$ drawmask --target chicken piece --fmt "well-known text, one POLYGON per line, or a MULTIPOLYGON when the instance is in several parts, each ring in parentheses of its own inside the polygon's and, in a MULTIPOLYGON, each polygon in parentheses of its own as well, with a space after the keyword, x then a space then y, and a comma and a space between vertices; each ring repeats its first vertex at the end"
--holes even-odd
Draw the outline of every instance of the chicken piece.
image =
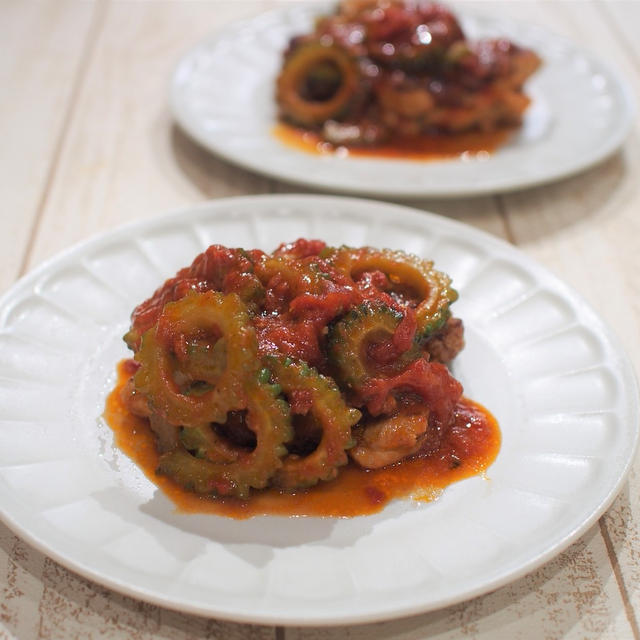
POLYGON ((149 425, 156 437, 157 448, 160 453, 163 453, 175 449, 179 443, 179 428, 171 424, 158 415, 153 413, 149 418, 149 425))
MULTIPOLYGON (((462 66, 466 72, 478 80, 493 81, 504 86, 514 89, 520 89, 527 78, 535 72, 541 64, 541 59, 534 51, 521 47, 505 39, 484 39, 471 44, 471 55, 462 61, 462 66)), ((467 76, 466 81, 471 79, 467 76)))
POLYGON ((462 320, 454 317, 450 317, 441 330, 427 341, 424 348, 429 355, 430 361, 446 364, 450 363, 464 347, 464 328, 462 320))
POLYGON ((121 398, 124 405, 131 413, 139 417, 148 418, 152 413, 145 395, 140 393, 136 389, 133 376, 131 376, 122 389, 121 394, 121 398))
POLYGON ((375 85, 376 96, 382 112, 389 118, 392 114, 398 118, 422 118, 428 115, 429 111, 435 107, 435 100, 429 91, 428 85, 410 78, 400 71, 384 75, 375 85))
POLYGON ((429 427, 429 409, 425 409, 419 413, 407 413, 403 412, 375 421, 365 428, 357 438, 356 446, 349 451, 351 458, 360 466, 369 469, 377 469, 397 462, 417 452, 423 446, 429 427))

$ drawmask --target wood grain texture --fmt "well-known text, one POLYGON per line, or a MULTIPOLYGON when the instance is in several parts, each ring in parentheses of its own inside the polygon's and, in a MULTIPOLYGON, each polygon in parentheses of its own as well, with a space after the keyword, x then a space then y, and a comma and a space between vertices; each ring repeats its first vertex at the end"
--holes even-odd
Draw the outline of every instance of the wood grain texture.
POLYGON ((41 210, 43 200, 55 170, 55 157, 71 112, 75 85, 95 10, 93 2, 20 2, 0 2, 0 39, 2 50, 0 57, 0 163, 2 169, 2 216, 0 242, 0 288, 4 289, 20 274, 24 251, 41 210))
POLYGON ((169 640, 276 640, 276 630, 271 627, 230 623, 175 612, 138 601, 81 578, 35 550, 11 533, 4 525, 0 524, 0 638, 23 640, 39 639, 56 640, 114 639, 147 640, 162 638, 169 640))
POLYGON ((286 640, 337 640, 341 638, 356 640, 380 639, 391 640, 407 640, 472 638, 476 640, 533 640, 562 638, 574 640, 587 639, 614 639, 631 637, 606 553, 599 541, 597 529, 593 529, 568 551, 530 575, 486 596, 435 612, 398 621, 349 628, 347 632, 343 629, 286 629, 286 640))
MULTIPOLYGON (((623 151, 600 166, 584 174, 550 187, 504 197, 508 221, 517 244, 581 293, 598 311, 617 334, 636 369, 640 371, 640 256, 627 239, 640 237, 640 221, 638 217, 640 156, 638 145, 640 128, 637 124, 623 151)), ((640 50, 628 27, 638 15, 637 3, 582 3, 580 12, 572 11, 569 5, 543 6, 542 10, 559 30, 606 59, 618 69, 631 84, 637 103, 640 96, 639 68, 640 50)), ((640 546, 639 510, 640 484, 637 460, 624 489, 602 520, 602 531, 625 603, 632 636, 638 638, 638 614, 640 602, 639 550, 640 546)))
POLYGON ((267 191, 267 180, 230 166, 204 152, 172 125, 167 105, 168 81, 180 54, 206 35, 231 19, 240 19, 258 11, 262 3, 252 2, 155 3, 117 2, 108 4, 93 49, 92 58, 78 96, 74 117, 58 162, 58 176, 48 195, 29 264, 33 265, 63 248, 99 231, 136 219, 209 198, 267 191))
MULTIPOLYGON (((224 23, 282 3, 256 0, 64 2, 0 2, 0 74, 7 99, 0 101, 0 165, 8 188, 0 191, 3 215, 0 219, 0 288, 6 289, 24 266, 31 267, 69 245, 115 225, 207 199, 239 194, 305 191, 234 167, 208 154, 173 125, 166 104, 168 78, 181 53, 224 23)), ((101 639, 202 638, 295 640, 465 638, 488 640, 640 639, 640 468, 636 465, 620 495, 598 525, 558 557, 535 572, 491 594, 429 614, 381 624, 331 628, 281 628, 231 624, 177 613, 123 596, 77 576, 23 542, 0 523, 0 639, 80 638, 101 639)), ((594 169, 566 181, 510 195, 453 201, 421 200, 406 203, 447 215, 511 241, 577 289, 613 327, 640 372, 640 215, 640 130, 637 126, 623 151, 594 169)), ((636 33, 640 18, 640 2, 549 2, 471 3, 475 11, 502 12, 520 20, 536 22, 581 43, 619 68, 640 98, 640 48, 636 33)))

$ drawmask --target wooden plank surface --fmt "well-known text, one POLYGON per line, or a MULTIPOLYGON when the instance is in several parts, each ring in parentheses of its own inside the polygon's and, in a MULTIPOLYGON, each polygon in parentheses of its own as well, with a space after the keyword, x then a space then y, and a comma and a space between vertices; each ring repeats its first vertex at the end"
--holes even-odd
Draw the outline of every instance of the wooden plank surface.
MULTIPOLYGON (((0 288, 6 289, 25 268, 30 268, 73 243, 121 223, 212 198, 238 194, 302 191, 233 167, 203 151, 172 124, 166 103, 167 80, 180 54, 216 28, 279 3, 256 0, 214 0, 199 2, 43 2, 14 0, 0 4, 0 71, 5 99, 0 102, 0 129, 3 139, 0 161, 8 188, 2 189, 0 288)), ((640 605, 640 489, 638 464, 609 512, 574 545, 539 570, 491 594, 429 614, 386 623, 324 629, 263 627, 221 622, 177 613, 131 599, 76 576, 28 545, 0 524, 0 638, 200 638, 322 640, 379 638, 414 640, 419 638, 536 639, 637 639, 640 605)), ((454 201, 420 200, 410 204, 456 218, 510 240, 578 290, 614 329, 640 371, 640 256, 636 247, 640 229, 640 157, 637 125, 623 152, 582 175, 555 184, 511 195, 454 201)), ((478 10, 505 12, 518 19, 536 22, 581 43, 619 68, 640 98, 640 49, 636 34, 640 4, 635 2, 500 2, 476 3, 478 10)))
POLYGON ((0 286, 3 290, 14 281, 23 268, 24 253, 34 226, 38 221, 46 194, 55 178, 57 154, 73 114, 78 78, 84 71, 83 57, 91 46, 91 34, 99 19, 95 5, 91 2, 77 3, 73 2, 45 3, 12 1, 0 3, 0 39, 2 50, 0 57, 0 164, 2 168, 2 237, 0 241, 0 286))
POLYGON ((172 124, 167 104, 168 79, 181 54, 221 24, 257 13, 262 2, 243 2, 237 3, 221 2, 174 3, 116 2, 107 4, 93 48, 93 56, 78 93, 73 121, 70 125, 57 164, 57 178, 48 193, 29 262, 32 266, 62 249, 95 233, 129 221, 215 197, 264 192, 269 184, 266 179, 233 167, 205 153, 172 124))
MULTIPOLYGON (((640 153, 638 145, 640 126, 636 118, 636 124, 623 151, 600 167, 559 185, 506 197, 505 202, 516 243, 549 267, 584 296, 615 331, 638 372, 640 359, 640 255, 626 239, 640 237, 638 206, 640 199, 640 153), (583 260, 571 259, 579 254, 583 260)), ((640 20, 639 3, 613 2, 604 4, 584 3, 578 13, 565 4, 554 8, 544 4, 542 9, 553 13, 555 27, 601 56, 621 72, 630 84, 637 101, 640 94, 640 48, 629 27, 640 20)), ((636 460, 624 489, 600 522, 600 528, 624 602, 633 637, 639 637, 638 614, 640 610, 640 571, 638 562, 640 547, 640 468, 636 460)))

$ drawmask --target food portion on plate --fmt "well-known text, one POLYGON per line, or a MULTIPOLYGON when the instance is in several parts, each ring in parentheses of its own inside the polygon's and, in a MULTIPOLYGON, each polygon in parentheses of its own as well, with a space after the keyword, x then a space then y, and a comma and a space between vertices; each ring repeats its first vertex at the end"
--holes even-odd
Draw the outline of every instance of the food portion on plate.
POLYGON ((460 23, 450 10, 439 4, 422 0, 341 0, 334 13, 317 19, 313 32, 292 37, 286 50, 277 80, 276 97, 280 120, 317 136, 319 140, 334 146, 365 149, 393 143, 408 147, 426 138, 450 138, 473 132, 488 134, 508 131, 519 125, 530 100, 523 90, 524 83, 542 62, 535 52, 502 38, 471 41, 466 37, 460 23))
POLYGON ((240 517, 259 512, 271 512, 322 515, 352 515, 378 510, 391 499, 419 493, 430 496, 456 479, 481 472, 494 460, 499 444, 499 431, 487 410, 462 397, 462 386, 446 367, 464 347, 463 323, 449 309, 458 296, 449 278, 428 261, 398 250, 327 246, 323 241, 300 239, 269 253, 212 245, 132 311, 131 326, 124 339, 134 356, 120 365, 120 383, 109 399, 106 418, 120 437, 120 444, 153 478, 197 496, 242 502, 242 508, 230 514, 240 517), (246 505, 268 488, 285 502, 278 507, 263 502, 253 510, 246 505), (124 430, 134 434, 147 430, 144 443, 126 447, 124 430), (310 497, 316 491, 324 492, 322 500, 310 497))

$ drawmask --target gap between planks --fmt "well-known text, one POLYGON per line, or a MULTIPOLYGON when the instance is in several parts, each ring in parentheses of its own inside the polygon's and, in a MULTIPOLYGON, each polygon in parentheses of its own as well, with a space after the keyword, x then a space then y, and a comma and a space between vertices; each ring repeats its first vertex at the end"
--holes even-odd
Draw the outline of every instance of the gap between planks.
MULTIPOLYGON (((607 552, 622 599, 626 616, 633 632, 634 640, 640 640, 640 626, 629 596, 629 591, 625 582, 623 574, 620 568, 616 552, 605 520, 602 516, 599 521, 600 532, 604 541, 607 552)), ((635 69, 640 73, 640 59, 632 45, 628 41, 625 32, 620 28, 616 19, 612 17, 605 4, 598 2, 595 6, 597 11, 612 32, 616 34, 619 45, 635 69)))
POLYGON ((633 632, 634 640, 640 640, 640 628, 634 611, 630 601, 629 595, 617 558, 614 547, 603 517, 601 517, 599 521, 600 532, 603 539, 616 581, 619 590, 621 594, 626 616, 633 632))

